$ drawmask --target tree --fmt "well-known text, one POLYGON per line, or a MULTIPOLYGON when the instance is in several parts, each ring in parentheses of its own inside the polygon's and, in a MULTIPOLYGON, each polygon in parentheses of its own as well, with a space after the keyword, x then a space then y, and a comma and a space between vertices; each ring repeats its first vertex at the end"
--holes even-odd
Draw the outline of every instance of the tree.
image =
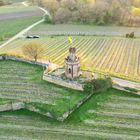
POLYGON ((42 0, 42 3, 47 9, 50 13, 53 18, 54 18, 55 15, 59 7, 59 2, 56 0, 42 0))
POLYGON ((32 42, 24 46, 23 47, 22 51, 24 55, 31 59, 34 59, 35 62, 38 62, 36 61, 44 56, 44 52, 45 52, 43 47, 42 47, 40 43, 36 42, 32 42))
POLYGON ((56 14, 55 18, 55 22, 58 23, 64 23, 68 22, 71 17, 71 13, 69 9, 67 8, 59 8, 56 14))
POLYGON ((0 0, 0 6, 3 6, 4 5, 4 1, 2 0, 0 0))

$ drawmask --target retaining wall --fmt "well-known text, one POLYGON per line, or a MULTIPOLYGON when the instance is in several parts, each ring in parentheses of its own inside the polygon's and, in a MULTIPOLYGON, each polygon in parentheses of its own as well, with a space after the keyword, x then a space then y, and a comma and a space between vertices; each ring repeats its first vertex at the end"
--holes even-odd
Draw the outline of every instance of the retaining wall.
POLYGON ((12 103, 1 105, 0 106, 0 112, 14 110, 19 110, 24 108, 24 103, 22 102, 15 102, 17 103, 12 103))
POLYGON ((2 55, 0 55, 0 60, 12 60, 17 61, 24 62, 36 65, 47 67, 48 65, 49 64, 39 62, 31 61, 32 60, 27 60, 23 58, 18 58, 14 56, 2 55))
POLYGON ((84 91, 83 90, 83 86, 80 84, 76 85, 78 84, 70 83, 60 80, 51 78, 50 76, 45 76, 44 74, 43 79, 44 80, 45 80, 52 83, 65 87, 70 88, 76 90, 84 91))

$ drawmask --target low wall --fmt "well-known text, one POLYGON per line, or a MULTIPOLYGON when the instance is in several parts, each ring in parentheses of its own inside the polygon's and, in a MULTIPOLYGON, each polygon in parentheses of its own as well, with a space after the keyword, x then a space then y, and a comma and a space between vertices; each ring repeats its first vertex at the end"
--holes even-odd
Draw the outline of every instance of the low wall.
POLYGON ((17 103, 12 103, 8 104, 0 105, 0 112, 14 110, 19 110, 24 108, 24 103, 22 102, 15 102, 17 103))
POLYGON ((47 65, 48 67, 48 64, 39 62, 31 61, 32 60, 27 60, 23 58, 18 58, 14 56, 2 55, 0 55, 0 60, 13 60, 17 61, 24 62, 32 64, 46 67, 47 65))
POLYGON ((83 91, 83 86, 79 84, 79 85, 71 83, 66 82, 61 80, 50 78, 52 77, 46 76, 44 74, 43 79, 43 80, 56 84, 64 87, 71 88, 71 89, 83 91))

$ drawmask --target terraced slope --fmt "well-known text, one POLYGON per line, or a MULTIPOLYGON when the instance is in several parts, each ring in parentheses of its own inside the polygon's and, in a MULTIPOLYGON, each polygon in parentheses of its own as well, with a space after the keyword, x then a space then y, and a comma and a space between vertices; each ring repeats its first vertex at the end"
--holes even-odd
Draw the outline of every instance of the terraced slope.
POLYGON ((22 110, 17 112, 10 112, 0 113, 0 138, 3 139, 32 139, 32 140, 36 139, 40 139, 45 140, 45 139, 54 140, 87 140, 98 139, 102 140, 107 139, 114 139, 125 140, 123 139, 132 140, 136 140, 140 139, 140 97, 132 94, 112 89, 108 90, 108 91, 94 95, 89 101, 82 106, 70 116, 68 120, 63 123, 60 123, 55 121, 31 112, 27 112, 26 110, 22 110))
MULTIPOLYGON (((78 37, 74 37, 73 36, 74 40, 73 46, 77 48, 78 56, 80 57, 81 61, 81 65, 82 69, 84 69, 92 71, 97 71, 102 73, 106 73, 123 78, 124 78, 136 81, 140 81, 140 40, 138 39, 130 39, 111 37, 113 38, 103 37, 94 37, 84 36, 86 37, 76 36, 78 37)), ((44 52, 46 56, 46 59, 50 59, 53 62, 62 66, 63 66, 65 57, 68 55, 68 50, 70 46, 67 40, 67 37, 55 37, 53 38, 49 37, 47 38, 43 38, 31 40, 29 39, 19 39, 6 46, 6 47, 0 50, 1 52, 6 53, 7 53, 22 55, 22 50, 21 48, 26 44, 30 42, 35 41, 40 42, 45 49, 46 51, 44 52)))
POLYGON ((0 98, 5 99, 10 99, 25 102, 26 108, 39 112, 44 115, 50 112, 55 116, 57 117, 61 116, 86 96, 81 92, 68 89, 54 85, 53 85, 42 80, 43 70, 43 68, 41 67, 25 63, 13 61, 5 60, 7 61, 0 61, 0 98))

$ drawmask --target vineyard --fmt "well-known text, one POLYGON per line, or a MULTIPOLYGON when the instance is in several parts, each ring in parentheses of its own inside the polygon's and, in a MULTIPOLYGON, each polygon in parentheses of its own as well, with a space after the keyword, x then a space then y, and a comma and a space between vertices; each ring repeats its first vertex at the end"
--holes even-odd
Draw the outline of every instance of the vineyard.
POLYGON ((11 61, 7 60, 8 61, 0 61, 0 98, 6 100, 0 100, 2 102, 8 102, 8 100, 15 100, 26 103, 26 108, 28 108, 32 110, 39 110, 39 112, 43 114, 47 114, 49 112, 53 112, 53 113, 56 117, 61 116, 81 100, 86 96, 81 92, 67 89, 54 85, 53 85, 42 80, 43 71, 42 67, 36 66, 33 65, 20 62, 11 61))
POLYGON ((43 139, 56 140, 87 140, 98 139, 102 140, 107 139, 114 139, 125 140, 123 139, 132 140, 139 140, 140 136, 140 100, 139 96, 134 95, 123 92, 117 90, 111 89, 99 94, 94 95, 90 100, 72 114, 69 119, 62 123, 57 122, 48 118, 26 110, 22 110, 14 112, 4 112, 0 113, 0 139, 6 139, 4 140, 10 139, 14 140, 18 139, 29 140, 43 139))
MULTIPOLYGON (((95 71, 100 73, 104 73, 108 74, 122 78, 129 79, 135 81, 140 81, 140 40, 138 39, 130 39, 111 37, 113 38, 103 37, 91 37, 87 36, 83 37, 79 36, 73 37, 74 42, 73 46, 77 48, 78 56, 80 57, 81 61, 81 68, 85 70, 95 71)), ((43 59, 48 59, 52 61, 52 62, 61 65, 59 66, 63 66, 64 62, 64 58, 68 55, 68 49, 70 46, 67 40, 67 37, 61 37, 53 37, 41 38, 36 40, 23 39, 19 39, 6 46, 2 49, 1 48, 1 53, 7 53, 17 55, 21 55, 22 57, 22 47, 30 42, 35 41, 40 42, 45 49, 46 51, 44 52, 46 56, 47 57, 43 59)))

